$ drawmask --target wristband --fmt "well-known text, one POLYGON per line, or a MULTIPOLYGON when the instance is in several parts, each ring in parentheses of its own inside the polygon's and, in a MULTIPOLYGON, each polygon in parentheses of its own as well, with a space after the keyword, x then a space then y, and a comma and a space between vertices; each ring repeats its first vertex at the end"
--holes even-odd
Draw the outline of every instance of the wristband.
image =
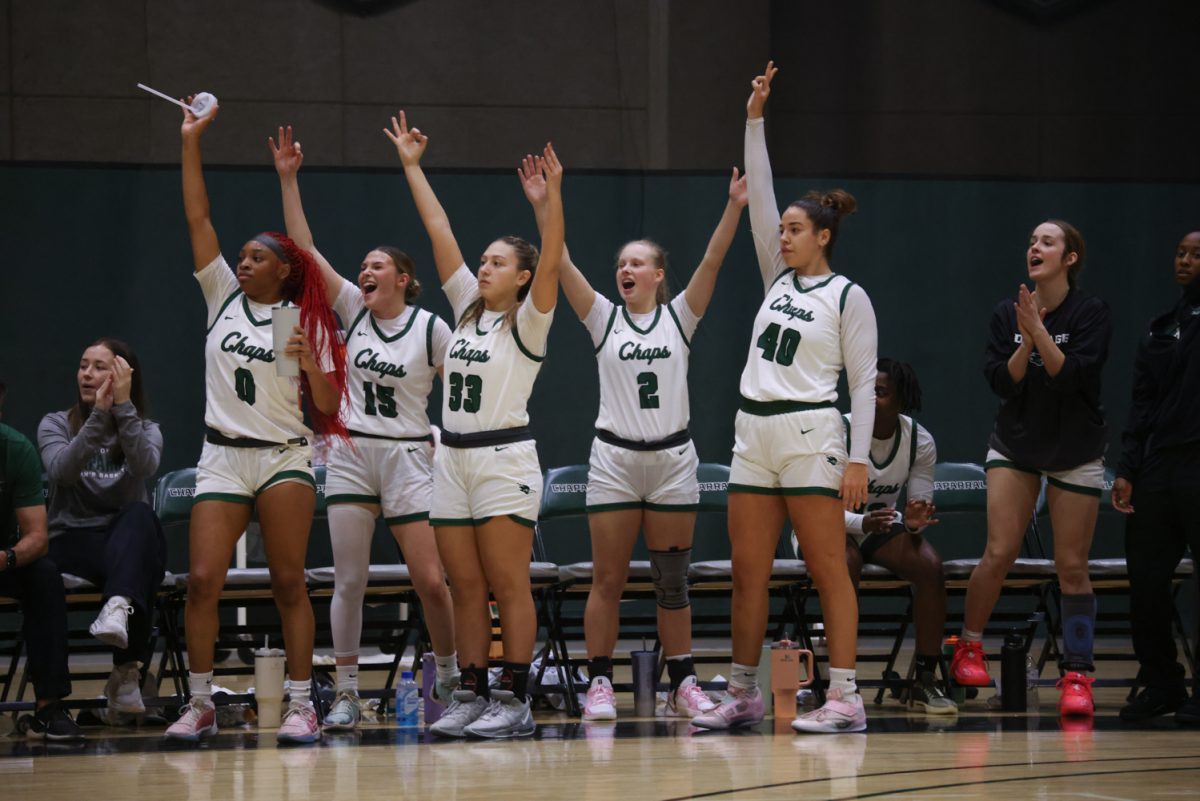
POLYGON ((11 548, 5 549, 6 559, 6 564, 5 569, 6 571, 15 567, 17 563, 17 559, 15 550, 11 548))

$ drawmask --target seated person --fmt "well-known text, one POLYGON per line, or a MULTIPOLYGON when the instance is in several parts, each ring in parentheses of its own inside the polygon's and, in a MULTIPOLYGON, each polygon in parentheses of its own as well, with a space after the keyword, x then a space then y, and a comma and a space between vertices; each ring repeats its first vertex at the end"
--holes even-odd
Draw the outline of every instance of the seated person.
MULTIPOLYGON (((33 443, 12 428, 0 422, 0 596, 19 599, 23 614, 23 630, 27 656, 26 669, 34 687, 37 707, 28 735, 54 740, 82 739, 83 733, 59 701, 72 693, 68 665, 66 604, 62 580, 56 566, 44 556, 48 548, 47 521, 42 488, 41 467, 33 443)), ((0 407, 6 394, 4 384, 0 381, 0 407)))
MULTIPOLYGON (((931 434, 908 415, 920 409, 921 390, 912 366, 886 358, 880 358, 875 385, 876 409, 868 469, 868 501, 866 506, 845 514, 847 535, 846 554, 852 580, 857 584, 864 564, 877 564, 912 584, 914 593, 915 677, 909 696, 909 708, 924 710, 928 714, 955 714, 958 706, 940 688, 936 677, 946 614, 946 592, 941 557, 920 532, 937 522, 932 498, 937 449, 931 434), (907 500, 903 516, 896 509, 897 502, 907 487, 907 500)), ((849 414, 845 421, 849 437, 849 414)))
POLYGON ((148 664, 153 602, 164 575, 166 559, 165 538, 160 524, 148 501, 147 481, 158 471, 163 442, 158 424, 144 418, 145 404, 137 358, 125 343, 104 337, 84 350, 77 372, 78 400, 70 410, 47 414, 39 424, 38 443, 49 480, 49 555, 60 571, 80 577, 101 587, 105 605, 89 629, 93 636, 114 648, 114 668, 105 689, 111 712, 144 713, 139 662, 148 664))

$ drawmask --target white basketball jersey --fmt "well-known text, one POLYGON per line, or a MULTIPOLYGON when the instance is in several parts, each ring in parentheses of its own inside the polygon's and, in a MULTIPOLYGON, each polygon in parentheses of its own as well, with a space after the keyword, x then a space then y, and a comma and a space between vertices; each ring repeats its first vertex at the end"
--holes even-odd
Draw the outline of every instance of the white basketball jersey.
MULTIPOLYGON (((869 453, 867 503, 853 512, 846 513, 847 530, 861 535, 863 513, 885 508, 897 509, 896 523, 903 523, 903 509, 898 507, 901 495, 907 487, 907 498, 915 500, 931 500, 933 496, 933 480, 936 461, 936 447, 930 433, 909 416, 899 415, 896 433, 889 439, 872 439, 869 453)), ((846 430, 849 437, 851 415, 844 415, 846 430)))
POLYGON ((201 286, 208 308, 208 329, 205 349, 206 373, 206 425, 229 437, 242 437, 282 443, 294 438, 311 436, 311 430, 304 424, 300 401, 300 378, 278 376, 276 372, 271 313, 273 308, 291 305, 285 300, 273 306, 252 302, 245 295, 223 257, 219 255, 195 276, 201 286))
POLYGON ((690 338, 699 320, 688 307, 683 292, 667 305, 659 305, 648 315, 631 315, 625 306, 618 306, 597 293, 585 323, 596 347, 601 397, 596 427, 628 440, 649 442, 663 439, 687 427, 690 415, 687 379, 690 338))
POLYGON ((484 311, 479 321, 461 322, 466 311, 479 296, 476 278, 464 264, 443 286, 460 325, 452 331, 443 364, 445 379, 442 423, 445 430, 458 434, 528 426, 527 403, 546 351, 546 343, 554 311, 544 314, 535 308, 528 294, 518 309, 514 326, 506 323, 506 312, 484 311))
POLYGON ((789 269, 777 277, 767 289, 764 300, 755 318, 748 358, 739 384, 742 397, 757 401, 834 402, 837 398, 837 381, 844 364, 841 331, 841 313, 853 282, 841 275, 800 276, 789 269))
POLYGON ((361 292, 353 283, 346 280, 333 308, 347 325, 346 331, 348 398, 349 407, 344 417, 345 425, 352 431, 388 437, 422 437, 429 433, 427 406, 437 368, 441 366, 450 337, 449 327, 435 314, 411 305, 394 320, 378 320, 365 306, 361 292))

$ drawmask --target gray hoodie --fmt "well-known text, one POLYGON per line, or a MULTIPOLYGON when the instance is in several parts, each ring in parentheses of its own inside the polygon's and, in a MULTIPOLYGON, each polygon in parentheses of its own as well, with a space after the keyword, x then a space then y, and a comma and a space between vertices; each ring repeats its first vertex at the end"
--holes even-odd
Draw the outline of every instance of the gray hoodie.
POLYGON ((67 411, 49 413, 43 418, 38 429, 38 443, 49 484, 48 534, 52 538, 70 529, 106 526, 123 507, 132 502, 149 500, 146 483, 158 470, 163 444, 161 432, 157 423, 140 418, 132 401, 113 405, 109 411, 94 409, 75 436, 71 437, 67 411), (109 455, 119 441, 123 457, 118 463, 109 455))

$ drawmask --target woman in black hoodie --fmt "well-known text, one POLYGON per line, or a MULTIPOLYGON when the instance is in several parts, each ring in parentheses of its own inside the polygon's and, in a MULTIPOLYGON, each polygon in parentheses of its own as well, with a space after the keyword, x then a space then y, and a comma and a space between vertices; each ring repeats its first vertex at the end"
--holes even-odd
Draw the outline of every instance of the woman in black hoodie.
POLYGON ((1121 719, 1135 721, 1175 712, 1178 723, 1200 725, 1200 689, 1188 698, 1172 632, 1173 608, 1171 581, 1187 546, 1195 557, 1200 556, 1200 522, 1195 513, 1195 499, 1200 492, 1200 416, 1197 412, 1197 398, 1200 394, 1200 279, 1200 230, 1187 234, 1178 244, 1174 264, 1175 279, 1184 292, 1171 310, 1152 320, 1137 349, 1130 418, 1122 437, 1122 454, 1112 490, 1113 507, 1126 515, 1126 551, 1131 589, 1131 612, 1134 649, 1140 663, 1139 680, 1145 689, 1121 711, 1121 719))

